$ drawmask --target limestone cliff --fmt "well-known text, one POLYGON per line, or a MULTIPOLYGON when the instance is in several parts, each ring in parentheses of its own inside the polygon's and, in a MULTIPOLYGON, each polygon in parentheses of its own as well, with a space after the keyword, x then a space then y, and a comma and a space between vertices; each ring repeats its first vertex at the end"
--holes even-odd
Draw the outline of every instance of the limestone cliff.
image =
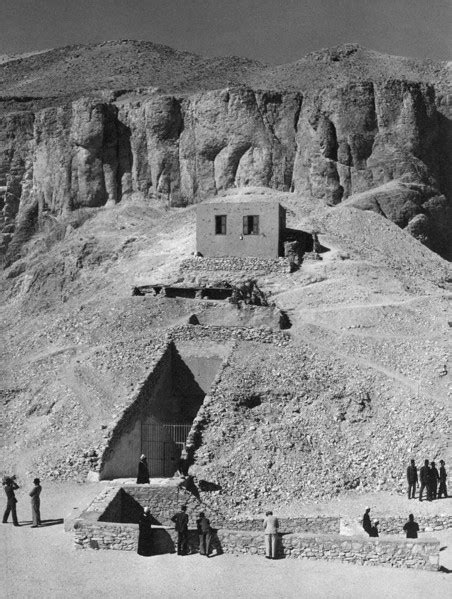
POLYGON ((235 85, 172 95, 153 87, 128 91, 93 92, 78 98, 39 99, 32 97, 3 99, 0 115, 0 184, 5 190, 0 221, 0 250, 10 262, 20 255, 22 246, 48 214, 62 221, 74 210, 106 206, 127 200, 131 193, 139 193, 153 201, 158 198, 177 206, 201 201, 227 187, 259 185, 296 192, 316 203, 337 204, 352 196, 353 206, 375 210, 405 228, 435 250, 447 256, 447 234, 451 219, 451 182, 450 178, 451 138, 447 96, 436 93, 434 85, 424 81, 410 82, 402 78, 385 80, 380 76, 375 80, 355 77, 322 87, 315 86, 297 91, 284 86, 279 90, 253 86, 235 85), (386 210, 377 198, 388 193, 388 181, 412 190, 408 203, 397 192, 390 197, 391 208, 386 210), (386 186, 371 199, 357 195, 386 186))

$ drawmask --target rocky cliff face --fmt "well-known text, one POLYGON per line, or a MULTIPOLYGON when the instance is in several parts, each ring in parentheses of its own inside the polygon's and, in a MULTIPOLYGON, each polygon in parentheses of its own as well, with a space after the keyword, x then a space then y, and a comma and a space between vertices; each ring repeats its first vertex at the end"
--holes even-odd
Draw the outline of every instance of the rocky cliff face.
POLYGON ((5 104, 0 121, 0 186, 6 187, 0 220, 2 234, 0 249, 10 262, 19 255, 24 242, 35 231, 42 216, 50 214, 60 219, 76 209, 106 206, 125 201, 131 193, 141 193, 151 201, 158 196, 174 205, 199 202, 223 189, 238 186, 261 185, 295 192, 318 202, 334 205, 351 198, 355 206, 377 211, 411 232, 444 256, 447 252, 447 228, 443 225, 450 221, 451 182, 449 173, 451 136, 447 102, 443 97, 437 98, 433 85, 397 80, 383 81, 359 81, 304 91, 264 91, 243 87, 210 90, 177 96, 165 94, 155 89, 111 94, 107 100, 89 96, 43 108, 21 102, 5 104), (379 198, 387 195, 390 180, 410 191, 408 200, 397 201, 401 194, 390 195, 391 210, 385 209, 379 198), (377 196, 354 196, 374 189, 378 190, 377 196))

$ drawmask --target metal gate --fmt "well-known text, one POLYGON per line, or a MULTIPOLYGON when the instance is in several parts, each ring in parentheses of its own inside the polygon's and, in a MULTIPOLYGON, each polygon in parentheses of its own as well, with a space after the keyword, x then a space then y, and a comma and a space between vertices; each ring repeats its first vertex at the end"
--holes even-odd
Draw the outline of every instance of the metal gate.
POLYGON ((173 475, 177 468, 180 455, 186 441, 189 432, 191 428, 191 424, 142 424, 141 429, 141 452, 147 457, 150 475, 152 477, 168 477, 173 475))

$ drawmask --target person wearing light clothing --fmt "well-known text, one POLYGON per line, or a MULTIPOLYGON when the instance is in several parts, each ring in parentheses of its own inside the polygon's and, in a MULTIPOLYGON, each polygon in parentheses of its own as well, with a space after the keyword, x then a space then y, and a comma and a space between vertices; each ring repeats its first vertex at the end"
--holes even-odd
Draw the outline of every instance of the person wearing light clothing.
POLYGON ((279 524, 278 519, 274 516, 272 511, 267 511, 264 521, 265 544, 266 558, 269 559, 276 559, 276 551, 278 532, 279 524))

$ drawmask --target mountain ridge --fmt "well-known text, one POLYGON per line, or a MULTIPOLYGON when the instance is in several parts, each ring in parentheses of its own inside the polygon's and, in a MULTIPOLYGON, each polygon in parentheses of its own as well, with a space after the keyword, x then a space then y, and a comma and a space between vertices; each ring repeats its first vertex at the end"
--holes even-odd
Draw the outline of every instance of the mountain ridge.
POLYGON ((54 89, 58 95, 74 94, 104 88, 162 87, 163 91, 178 93, 191 92, 195 89, 215 89, 229 85, 257 86, 263 89, 300 89, 310 86, 318 87, 327 84, 331 76, 345 76, 355 80, 372 77, 383 78, 399 78, 416 81, 438 82, 446 65, 445 61, 422 60, 388 55, 367 49, 357 44, 346 44, 310 53, 298 60, 290 63, 273 65, 235 56, 217 57, 206 57, 190 52, 176 50, 166 45, 134 40, 114 40, 95 44, 78 44, 22 55, 0 64, 0 95, 25 95, 42 94, 49 89, 54 89), (385 64, 380 73, 375 69, 378 63, 385 64), (34 72, 34 78, 26 79, 29 74, 34 72), (96 66, 95 75, 90 72, 96 66), (322 71, 329 71, 322 76, 322 71))

